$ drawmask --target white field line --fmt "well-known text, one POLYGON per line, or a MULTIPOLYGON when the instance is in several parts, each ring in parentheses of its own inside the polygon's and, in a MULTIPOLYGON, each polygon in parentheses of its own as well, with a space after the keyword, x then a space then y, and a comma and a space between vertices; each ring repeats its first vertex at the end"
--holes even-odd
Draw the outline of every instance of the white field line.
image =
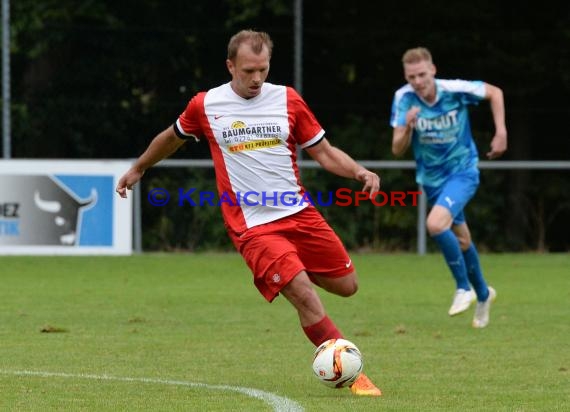
POLYGON ((212 385, 194 382, 153 378, 119 377, 107 375, 81 374, 62 373, 41 371, 19 370, 0 370, 0 374, 18 376, 33 376, 45 378, 49 377, 64 378, 72 378, 115 381, 126 382, 138 382, 152 384, 157 384, 198 388, 203 388, 211 390, 230 391, 237 392, 253 398, 261 400, 273 407, 274 412, 303 412, 304 408, 295 401, 271 393, 256 389, 236 386, 224 385, 212 385))

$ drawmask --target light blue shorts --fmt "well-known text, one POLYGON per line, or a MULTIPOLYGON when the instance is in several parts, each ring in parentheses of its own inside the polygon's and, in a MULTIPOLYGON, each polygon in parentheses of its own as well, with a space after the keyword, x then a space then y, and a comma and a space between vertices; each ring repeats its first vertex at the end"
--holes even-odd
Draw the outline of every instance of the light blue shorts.
POLYGON ((448 209, 453 217, 453 224, 456 225, 466 222, 463 210, 467 204, 475 194, 479 185, 479 169, 473 169, 463 172, 457 173, 449 177, 445 183, 439 187, 431 187, 425 186, 423 187, 430 205, 439 205, 448 209))

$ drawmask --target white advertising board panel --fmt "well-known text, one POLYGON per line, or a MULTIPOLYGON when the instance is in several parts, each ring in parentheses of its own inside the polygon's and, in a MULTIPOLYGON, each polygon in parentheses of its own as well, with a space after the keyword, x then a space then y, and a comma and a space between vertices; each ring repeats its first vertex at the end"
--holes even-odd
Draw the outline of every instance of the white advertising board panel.
POLYGON ((88 255, 92 254, 123 255, 132 253, 132 199, 122 199, 114 192, 117 182, 121 175, 131 166, 128 161, 84 160, 0 160, 0 255, 16 254, 21 255, 88 255))

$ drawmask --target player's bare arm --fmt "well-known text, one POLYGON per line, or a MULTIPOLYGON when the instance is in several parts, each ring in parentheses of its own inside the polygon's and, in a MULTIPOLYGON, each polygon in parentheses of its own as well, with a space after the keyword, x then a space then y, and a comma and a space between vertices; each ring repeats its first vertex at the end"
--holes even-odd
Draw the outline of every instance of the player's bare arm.
POLYGON ((418 112, 419 114, 420 108, 418 107, 412 107, 406 114, 406 126, 403 126, 394 128, 393 132, 392 151, 395 156, 400 156, 404 154, 410 145, 412 133, 416 123, 418 112))
POLYGON ((505 113, 503 92, 500 88, 490 84, 486 83, 485 84, 486 97, 489 101, 495 127, 495 134, 490 144, 490 151, 486 154, 489 159, 494 159, 500 157, 507 149, 507 132, 505 122, 505 113))
POLYGON ((310 156, 322 166, 326 170, 337 175, 348 178, 352 178, 363 183, 364 185, 362 190, 371 193, 377 192, 380 187, 380 180, 379 176, 360 165, 346 153, 330 144, 327 139, 323 138, 318 144, 306 149, 310 156))
POLYGON ((146 170, 158 162, 174 153, 185 141, 181 139, 175 134, 173 126, 170 126, 155 137, 151 142, 143 154, 138 158, 134 164, 119 180, 115 191, 123 198, 127 198, 127 190, 132 190, 132 188, 142 177, 146 170))

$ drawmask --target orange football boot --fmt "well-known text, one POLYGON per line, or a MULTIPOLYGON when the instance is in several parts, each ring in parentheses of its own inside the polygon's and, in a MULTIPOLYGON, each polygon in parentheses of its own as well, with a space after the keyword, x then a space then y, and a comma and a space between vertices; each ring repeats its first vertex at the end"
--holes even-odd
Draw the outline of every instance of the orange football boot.
POLYGON ((381 390, 375 386, 367 376, 363 373, 361 373, 356 380, 350 387, 351 392, 356 395, 367 396, 381 396, 382 394, 381 390))

